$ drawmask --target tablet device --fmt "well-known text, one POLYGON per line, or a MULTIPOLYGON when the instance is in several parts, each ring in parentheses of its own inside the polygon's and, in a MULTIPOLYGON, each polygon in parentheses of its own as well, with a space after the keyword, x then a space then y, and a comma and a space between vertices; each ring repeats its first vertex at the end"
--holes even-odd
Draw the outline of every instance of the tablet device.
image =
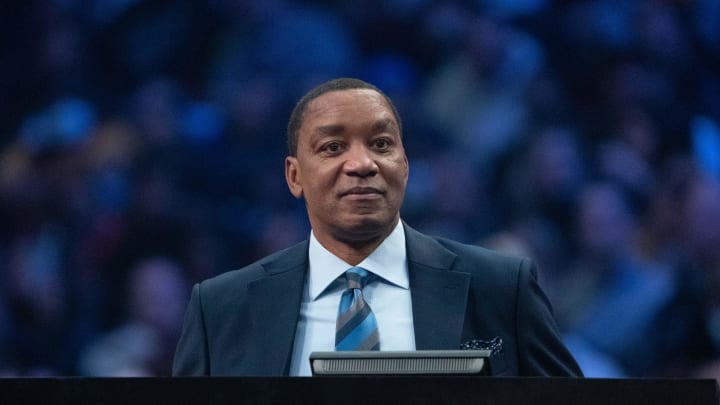
POLYGON ((490 350, 420 350, 418 351, 327 351, 311 352, 310 357, 310 363, 313 376, 350 376, 373 375, 490 375, 489 362, 490 350))

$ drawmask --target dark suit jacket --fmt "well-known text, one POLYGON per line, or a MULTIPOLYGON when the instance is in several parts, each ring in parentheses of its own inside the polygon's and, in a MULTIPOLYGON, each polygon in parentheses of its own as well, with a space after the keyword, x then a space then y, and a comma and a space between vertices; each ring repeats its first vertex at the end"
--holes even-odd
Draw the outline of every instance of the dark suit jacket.
MULTIPOLYGON (((482 248, 424 235, 405 225, 410 287, 416 346, 418 350, 441 349, 458 349, 466 340, 502 338, 503 346, 500 361, 493 364, 493 375, 581 376, 581 372, 575 361, 561 342, 549 302, 537 283, 535 266, 530 260, 504 256, 482 248)), ((244 268, 222 274, 194 286, 174 360, 173 375, 262 376, 280 376, 288 374, 308 262, 308 240, 273 254, 244 268)))

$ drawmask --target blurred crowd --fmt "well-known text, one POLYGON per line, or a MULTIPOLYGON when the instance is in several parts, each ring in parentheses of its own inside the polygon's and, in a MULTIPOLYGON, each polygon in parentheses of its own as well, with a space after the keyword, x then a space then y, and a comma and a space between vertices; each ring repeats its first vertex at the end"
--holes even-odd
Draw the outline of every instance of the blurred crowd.
POLYGON ((720 376, 720 0, 465 0, 371 0, 365 1, 217 0, 190 2, 163 0, 33 0, 0 4, 0 375, 167 376, 192 283, 245 264, 309 236, 303 203, 292 198, 284 184, 285 126, 295 100, 316 83, 338 76, 354 76, 374 83, 395 100, 403 120, 404 140, 410 161, 410 178, 402 218, 419 230, 534 258, 569 347, 589 376, 720 376))

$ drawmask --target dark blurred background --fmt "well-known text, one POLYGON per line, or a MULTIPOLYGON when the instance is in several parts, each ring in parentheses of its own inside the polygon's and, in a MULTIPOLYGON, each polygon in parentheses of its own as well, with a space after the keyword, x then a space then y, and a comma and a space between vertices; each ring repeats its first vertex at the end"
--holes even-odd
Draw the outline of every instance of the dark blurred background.
POLYGON ((303 203, 292 198, 284 182, 285 124, 295 101, 310 87, 336 76, 355 76, 376 84, 395 100, 404 121, 404 140, 412 168, 402 217, 419 230, 534 258, 541 264, 540 281, 549 294, 567 343, 589 376, 720 376, 720 21, 720 0, 584 0, 363 1, 213 0, 200 2, 149 0, 4 1, 0 7, 0 376, 133 376, 168 375, 191 283, 241 266, 307 237, 309 230, 303 203))

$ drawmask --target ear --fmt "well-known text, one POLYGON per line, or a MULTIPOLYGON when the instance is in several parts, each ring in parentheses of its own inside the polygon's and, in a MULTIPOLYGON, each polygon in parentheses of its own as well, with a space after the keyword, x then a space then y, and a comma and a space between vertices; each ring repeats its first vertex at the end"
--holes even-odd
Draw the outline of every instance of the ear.
POLYGON ((406 187, 409 177, 409 163, 408 158, 403 149, 402 152, 402 161, 400 162, 399 163, 402 168, 404 171, 404 181, 406 187))
POLYGON ((408 159, 406 154, 403 154, 405 170, 405 181, 406 185, 409 178, 409 164, 408 159))
POLYGON ((290 191, 293 196, 298 199, 302 197, 302 187, 301 178, 299 170, 297 158, 296 157, 288 156, 285 160, 285 171, 286 181, 288 185, 290 191))

